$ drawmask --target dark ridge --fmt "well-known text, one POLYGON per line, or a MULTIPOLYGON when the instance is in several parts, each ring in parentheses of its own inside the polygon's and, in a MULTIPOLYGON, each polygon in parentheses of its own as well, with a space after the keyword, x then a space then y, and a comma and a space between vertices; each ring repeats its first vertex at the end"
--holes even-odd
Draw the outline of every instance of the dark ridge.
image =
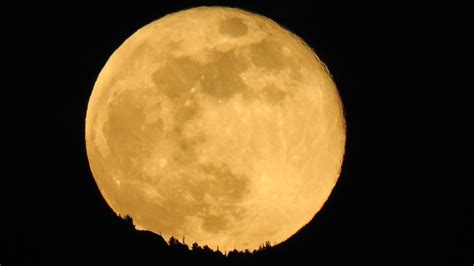
MULTIPOLYGON (((117 243, 115 243, 116 252, 112 255, 108 254, 99 255, 99 260, 112 265, 158 265, 164 262, 173 264, 220 265, 224 263, 234 265, 251 264, 266 260, 268 256, 272 255, 274 249, 268 240, 258 248, 251 251, 248 249, 241 251, 235 249, 230 251, 221 251, 218 246, 216 250, 211 249, 208 245, 201 246, 197 243, 193 243, 189 247, 184 236, 181 240, 173 236, 167 241, 160 235, 149 231, 136 230, 132 217, 126 215, 123 219, 119 219, 118 232, 120 232, 120 236, 117 243)), ((86 251, 87 247, 84 247, 86 253, 91 253, 86 251)), ((112 249, 109 246, 108 250, 112 249)))

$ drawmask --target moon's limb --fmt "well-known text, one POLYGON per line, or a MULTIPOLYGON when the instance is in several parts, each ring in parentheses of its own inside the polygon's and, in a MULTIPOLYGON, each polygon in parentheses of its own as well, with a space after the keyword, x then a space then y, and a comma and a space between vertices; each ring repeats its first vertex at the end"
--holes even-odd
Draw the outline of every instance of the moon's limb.
POLYGON ((326 68, 303 41, 267 18, 239 10, 227 8, 196 8, 172 14, 149 24, 132 35, 111 57, 99 75, 89 102, 86 123, 86 141, 89 160, 94 177, 104 197, 114 211, 121 215, 131 215, 137 227, 161 233, 166 237, 185 235, 188 240, 224 249, 254 249, 267 240, 274 242, 284 241, 311 220, 327 199, 338 178, 344 153, 345 125, 341 102, 336 88, 326 68))

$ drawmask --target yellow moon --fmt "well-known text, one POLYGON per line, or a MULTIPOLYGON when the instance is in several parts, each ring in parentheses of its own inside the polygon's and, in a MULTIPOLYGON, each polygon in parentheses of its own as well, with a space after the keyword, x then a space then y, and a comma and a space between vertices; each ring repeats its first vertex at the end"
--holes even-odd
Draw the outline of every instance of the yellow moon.
POLYGON ((144 26, 127 39, 111 56, 100 73, 89 100, 85 131, 87 153, 93 176, 105 200, 118 215, 131 215, 137 228, 159 233, 165 237, 185 237, 188 243, 194 242, 223 250, 258 248, 263 242, 279 243, 289 238, 312 219, 328 198, 340 174, 346 141, 345 122, 342 104, 336 87, 326 67, 304 41, 268 18, 238 9, 218 7, 200 7, 173 13, 144 26))

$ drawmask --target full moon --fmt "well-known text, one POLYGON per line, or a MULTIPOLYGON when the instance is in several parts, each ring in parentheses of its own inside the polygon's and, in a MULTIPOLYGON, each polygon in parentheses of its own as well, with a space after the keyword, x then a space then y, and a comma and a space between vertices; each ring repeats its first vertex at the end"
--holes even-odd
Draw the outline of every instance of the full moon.
POLYGON ((87 153, 93 176, 105 200, 119 216, 130 215, 138 229, 149 230, 162 235, 166 239, 172 236, 220 250, 254 249, 266 242, 279 243, 289 238, 312 219, 328 198, 339 177, 345 149, 346 131, 343 107, 336 87, 327 68, 303 40, 268 18, 238 9, 219 7, 200 7, 173 13, 150 23, 134 33, 112 54, 98 76, 88 103, 85 135, 87 153))

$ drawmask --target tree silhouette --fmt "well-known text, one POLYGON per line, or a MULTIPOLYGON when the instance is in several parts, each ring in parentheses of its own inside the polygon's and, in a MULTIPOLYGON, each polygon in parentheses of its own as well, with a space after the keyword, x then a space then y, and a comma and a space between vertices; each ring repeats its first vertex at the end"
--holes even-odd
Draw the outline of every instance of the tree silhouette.
POLYGON ((202 247, 200 247, 195 241, 192 245, 192 250, 198 252, 202 251, 203 250, 202 247))
POLYGON ((135 228, 135 226, 133 222, 133 218, 131 216, 127 215, 126 214, 124 218, 123 216, 123 220, 126 225, 131 228, 135 228))
POLYGON ((201 246, 195 242, 189 247, 185 243, 186 237, 182 236, 182 242, 173 235, 167 241, 159 235, 149 231, 137 230, 131 216, 125 215, 122 219, 118 219, 114 230, 117 234, 114 243, 114 249, 120 254, 107 259, 108 264, 117 265, 156 265, 157 261, 172 265, 196 264, 197 265, 221 265, 225 263, 229 263, 233 265, 247 265, 269 255, 267 251, 272 247, 270 241, 265 242, 253 251, 248 249, 241 251, 235 249, 224 253, 216 245, 216 250, 211 249, 208 245, 201 246))

